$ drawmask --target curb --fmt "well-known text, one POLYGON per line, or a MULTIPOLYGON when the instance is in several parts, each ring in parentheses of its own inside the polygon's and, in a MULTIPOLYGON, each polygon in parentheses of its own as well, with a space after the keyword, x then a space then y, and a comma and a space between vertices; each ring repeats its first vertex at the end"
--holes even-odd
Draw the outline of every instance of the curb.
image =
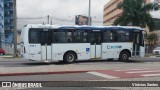
POLYGON ((50 72, 33 72, 19 73, 0 73, 0 76, 20 76, 33 75, 42 75, 55 74, 63 74, 76 73, 84 73, 89 71, 85 70, 83 71, 64 71, 50 72))
POLYGON ((149 56, 149 58, 160 58, 160 56, 149 56))
POLYGON ((14 56, 0 56, 0 58, 12 58, 14 56))

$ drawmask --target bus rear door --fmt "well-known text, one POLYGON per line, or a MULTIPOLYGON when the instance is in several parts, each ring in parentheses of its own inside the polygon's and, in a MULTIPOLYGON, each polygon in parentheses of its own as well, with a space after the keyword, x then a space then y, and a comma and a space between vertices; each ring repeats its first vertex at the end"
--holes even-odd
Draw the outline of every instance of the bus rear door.
POLYGON ((90 35, 89 35, 91 43, 91 59, 97 59, 101 58, 101 47, 102 33, 99 31, 95 31, 97 32, 90 32, 90 35))
POLYGON ((145 53, 144 48, 144 43, 142 31, 136 31, 135 30, 134 34, 133 38, 134 36, 133 41, 133 49, 132 56, 139 56, 143 57, 145 55, 141 55, 145 53))
POLYGON ((40 36, 41 48, 41 56, 42 60, 51 60, 52 58, 51 54, 52 50, 51 52, 52 48, 51 46, 52 40, 52 35, 51 31, 50 31, 46 29, 42 29, 44 30, 40 32, 40 36))

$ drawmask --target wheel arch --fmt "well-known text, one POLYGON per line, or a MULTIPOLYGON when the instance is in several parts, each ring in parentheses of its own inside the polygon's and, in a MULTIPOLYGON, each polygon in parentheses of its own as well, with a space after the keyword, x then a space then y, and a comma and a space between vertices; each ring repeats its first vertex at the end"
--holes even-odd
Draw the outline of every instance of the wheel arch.
POLYGON ((128 52, 130 58, 131 56, 131 51, 129 49, 125 49, 121 51, 119 55, 123 52, 125 51, 128 52))
POLYGON ((66 51, 63 56, 63 60, 65 56, 65 55, 70 52, 74 53, 76 55, 76 59, 78 59, 78 56, 76 52, 72 50, 68 50, 70 51, 66 51))

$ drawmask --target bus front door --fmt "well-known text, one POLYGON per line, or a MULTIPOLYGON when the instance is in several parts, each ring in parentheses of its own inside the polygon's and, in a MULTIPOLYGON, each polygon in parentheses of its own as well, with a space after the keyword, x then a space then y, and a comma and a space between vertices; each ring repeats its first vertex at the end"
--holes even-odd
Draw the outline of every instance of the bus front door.
POLYGON ((101 34, 103 33, 99 32, 92 32, 91 34, 90 32, 90 37, 92 37, 91 40, 92 41, 91 44, 91 59, 100 59, 101 57, 101 40, 102 42, 101 38, 102 40, 102 35, 101 34))
POLYGON ((52 59, 51 52, 51 47, 52 35, 51 31, 45 30, 43 31, 41 31, 40 34, 41 48, 41 56, 42 60, 51 60, 52 59))

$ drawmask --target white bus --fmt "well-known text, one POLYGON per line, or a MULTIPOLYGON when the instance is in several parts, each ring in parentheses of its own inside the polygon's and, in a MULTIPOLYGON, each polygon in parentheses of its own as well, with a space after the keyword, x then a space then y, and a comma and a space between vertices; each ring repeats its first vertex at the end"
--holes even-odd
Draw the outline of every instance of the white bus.
POLYGON ((113 59, 117 58, 121 61, 128 61, 130 57, 144 57, 145 52, 143 32, 144 32, 142 28, 137 27, 115 26, 67 26, 45 25, 27 25, 22 29, 21 38, 21 54, 24 58, 24 59, 36 61, 49 61, 47 62, 56 61, 63 61, 66 63, 72 63, 76 61, 77 60, 96 60, 113 59))

